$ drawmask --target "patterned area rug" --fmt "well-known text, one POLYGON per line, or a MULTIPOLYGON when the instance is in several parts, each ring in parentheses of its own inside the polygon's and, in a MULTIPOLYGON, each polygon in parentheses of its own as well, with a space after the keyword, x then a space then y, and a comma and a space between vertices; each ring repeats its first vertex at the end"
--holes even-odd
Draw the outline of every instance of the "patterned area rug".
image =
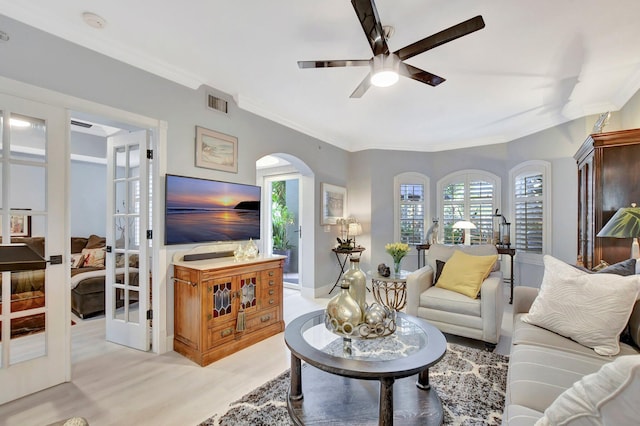
MULTIPOLYGON (((500 425, 504 405, 508 360, 506 356, 449 343, 447 352, 442 360, 430 369, 430 384, 436 388, 444 405, 444 425, 500 425)), ((244 396, 239 400, 231 404, 227 412, 221 415, 214 415, 198 426, 228 426, 235 425, 272 426, 287 426, 292 425, 287 409, 286 399, 289 386, 289 371, 287 371, 244 396)))

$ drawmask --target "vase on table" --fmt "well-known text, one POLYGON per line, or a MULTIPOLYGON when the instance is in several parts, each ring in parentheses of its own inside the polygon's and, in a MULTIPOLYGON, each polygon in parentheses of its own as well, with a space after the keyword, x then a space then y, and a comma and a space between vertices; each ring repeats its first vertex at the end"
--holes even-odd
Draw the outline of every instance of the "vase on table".
POLYGON ((359 305, 363 313, 366 307, 366 275, 360 268, 360 258, 353 256, 350 259, 350 266, 343 276, 343 279, 349 282, 349 292, 359 305))
POLYGON ((397 275, 400 273, 401 269, 401 262, 402 258, 398 258, 400 259, 394 259, 394 274, 397 275))

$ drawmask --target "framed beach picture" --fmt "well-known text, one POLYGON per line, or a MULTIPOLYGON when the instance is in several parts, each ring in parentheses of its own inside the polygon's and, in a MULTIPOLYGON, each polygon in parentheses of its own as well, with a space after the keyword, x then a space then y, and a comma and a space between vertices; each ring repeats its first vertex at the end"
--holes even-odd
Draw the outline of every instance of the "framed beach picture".
POLYGON ((325 183, 321 183, 321 190, 322 197, 321 208, 322 208, 321 215, 321 225, 327 225, 336 224, 337 220, 346 216, 346 209, 347 195, 346 188, 325 183))
POLYGON ((236 137, 210 130, 202 127, 196 126, 196 166, 206 168, 236 173, 238 172, 238 141, 236 137))

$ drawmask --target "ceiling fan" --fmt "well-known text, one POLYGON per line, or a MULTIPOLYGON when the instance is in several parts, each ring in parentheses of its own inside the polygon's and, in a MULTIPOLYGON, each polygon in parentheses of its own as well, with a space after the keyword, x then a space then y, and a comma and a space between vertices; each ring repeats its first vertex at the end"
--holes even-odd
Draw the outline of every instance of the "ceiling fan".
POLYGON ((401 75, 435 87, 446 80, 441 77, 405 63, 405 60, 431 49, 481 29, 486 25, 480 15, 441 31, 391 53, 386 41, 390 34, 389 27, 383 27, 380 21, 374 0, 351 0, 352 4, 368 40, 374 55, 370 60, 333 60, 311 61, 298 61, 299 69, 362 66, 370 66, 370 72, 349 97, 354 98, 361 98, 371 85, 382 87, 389 86, 395 83, 401 75))

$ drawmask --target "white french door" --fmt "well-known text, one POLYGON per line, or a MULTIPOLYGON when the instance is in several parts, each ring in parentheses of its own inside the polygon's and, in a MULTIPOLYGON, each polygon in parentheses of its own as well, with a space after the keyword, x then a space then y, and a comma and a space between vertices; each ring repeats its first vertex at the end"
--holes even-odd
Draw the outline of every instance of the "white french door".
POLYGON ((150 303, 149 242, 146 235, 149 229, 149 161, 147 157, 147 150, 151 144, 149 131, 144 130, 135 132, 122 133, 108 138, 107 171, 107 238, 105 300, 106 340, 144 351, 150 350, 150 321, 147 317, 150 303))
POLYGON ((47 260, 52 259, 45 269, 16 272, 1 272, 0 347, 0 404, 70 380, 70 336, 69 264, 70 242, 65 210, 67 201, 68 131, 69 114, 65 109, 51 106, 0 93, 0 232, 3 244, 18 240, 29 243, 47 260))
POLYGON ((272 193, 274 186, 274 182, 284 182, 286 190, 285 199, 285 205, 291 217, 290 223, 284 225, 286 230, 286 239, 290 248, 288 252, 288 258, 285 262, 284 277, 284 282, 287 287, 292 288, 299 289, 303 274, 302 260, 303 234, 302 222, 303 212, 303 206, 301 192, 301 174, 288 174, 282 175, 268 176, 264 178, 264 195, 266 203, 264 204, 268 207, 264 222, 268 223, 264 228, 270 231, 265 235, 268 246, 268 253, 273 255, 273 225, 272 221, 273 201, 272 193))

